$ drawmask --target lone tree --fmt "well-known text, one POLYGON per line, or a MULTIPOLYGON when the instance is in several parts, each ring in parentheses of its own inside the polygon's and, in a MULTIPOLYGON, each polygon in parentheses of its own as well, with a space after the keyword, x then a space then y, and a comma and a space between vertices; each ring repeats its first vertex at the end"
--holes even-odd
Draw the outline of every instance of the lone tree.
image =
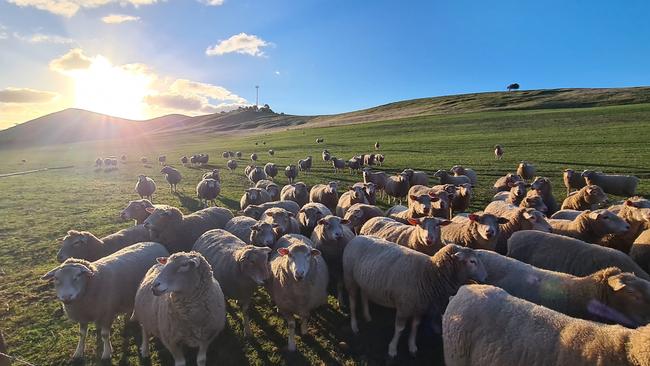
POLYGON ((508 91, 517 90, 521 87, 520 86, 518 83, 512 83, 507 86, 507 89, 508 91))

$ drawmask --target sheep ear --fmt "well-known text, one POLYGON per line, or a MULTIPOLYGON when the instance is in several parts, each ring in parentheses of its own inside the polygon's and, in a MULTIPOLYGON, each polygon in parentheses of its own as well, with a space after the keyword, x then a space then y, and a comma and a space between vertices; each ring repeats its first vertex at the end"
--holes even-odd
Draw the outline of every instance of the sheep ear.
POLYGON ((148 207, 144 210, 147 212, 151 214, 155 211, 155 208, 153 207, 148 207))
POLYGON ((471 214, 467 216, 470 221, 477 221, 479 220, 479 216, 475 214, 471 214))
POLYGON ((304 208, 300 208, 298 212, 300 213, 304 213, 305 211, 305 209, 304 208))
POLYGON ((466 253, 462 251, 460 251, 455 253, 451 256, 455 259, 461 261, 465 259, 466 259, 466 253))
POLYGON ((313 256, 317 256, 321 255, 321 252, 317 249, 312 249, 311 251, 311 255, 313 256))
POLYGON ((271 217, 273 216, 273 213, 271 212, 265 212, 266 216, 271 217))
POLYGON ((420 224, 420 220, 413 218, 408 218, 407 220, 409 224, 413 225, 417 225, 420 224))
POLYGON ((441 220, 439 223, 440 226, 445 226, 450 224, 453 222, 450 220, 441 220))
POLYGON ((534 218, 534 215, 527 211, 525 211, 523 212, 523 216, 526 220, 530 220, 534 218))
POLYGON ((497 220, 498 224, 505 224, 509 223, 509 219, 508 219, 504 217, 499 217, 497 220))
POLYGON ((277 251, 281 256, 285 256, 289 254, 289 252, 288 248, 278 248, 277 251))
POLYGON ((625 205, 627 206, 634 207, 638 207, 635 202, 632 201, 628 199, 628 200, 625 201, 625 205))
POLYGON ((317 224, 320 225, 327 226, 328 223, 327 222, 325 219, 321 219, 317 221, 317 224))
POLYGON ((161 264, 162 265, 166 265, 168 261, 168 257, 160 257, 156 258, 157 263, 161 264))
POLYGON ((51 280, 59 269, 59 267, 56 267, 41 277, 42 280, 46 280, 47 281, 51 280))
POLYGON ((618 291, 624 288, 625 288, 626 284, 622 281, 620 276, 613 276, 608 278, 608 284, 614 291, 618 291))
POLYGON ((409 195, 409 198, 414 201, 417 201, 418 199, 419 198, 415 195, 409 195))

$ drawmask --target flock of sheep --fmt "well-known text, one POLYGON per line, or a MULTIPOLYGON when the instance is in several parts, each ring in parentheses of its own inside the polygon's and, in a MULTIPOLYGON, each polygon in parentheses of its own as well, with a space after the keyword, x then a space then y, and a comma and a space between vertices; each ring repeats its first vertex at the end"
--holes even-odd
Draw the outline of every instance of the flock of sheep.
MULTIPOLYGON (((494 183, 495 198, 483 211, 467 213, 478 173, 462 165, 433 173, 439 184, 431 186, 429 174, 409 168, 393 176, 371 168, 385 160, 382 154, 364 154, 345 161, 324 150, 321 158, 335 169, 362 170, 363 180, 343 189, 336 181, 309 186, 295 181, 301 172, 309 173, 313 163, 311 156, 285 168, 286 185, 277 184, 278 167, 272 163, 256 167, 257 154, 250 155, 252 163, 244 170, 252 186, 243 192, 237 217, 227 208, 209 207, 185 216, 177 207, 151 203, 156 187, 152 178, 140 175, 135 188, 141 199, 130 202, 120 215, 123 220, 135 220, 135 225, 100 239, 86 231, 68 231, 56 259, 62 263, 42 277, 52 281, 67 316, 80 326, 80 335, 74 358, 83 358, 88 323, 95 322, 103 340, 102 359, 111 358, 110 330, 113 320, 121 313, 140 323, 142 330, 141 356, 149 357, 149 336, 156 336, 171 353, 177 365, 185 365, 182 345, 199 348, 197 363, 205 366, 207 347, 225 326, 225 299, 236 299, 242 314, 244 335, 251 336, 249 313, 254 292, 263 286, 288 324, 287 350, 296 351, 296 319, 305 335, 311 311, 326 304, 330 283, 342 308, 347 296, 351 330, 359 333, 358 306, 365 322, 371 321, 369 302, 396 310, 394 333, 387 350, 389 357, 397 356, 397 344, 404 329, 408 327, 408 351, 417 353, 416 337, 420 323, 427 322, 442 329, 446 365, 568 364, 573 365, 609 364, 650 365, 650 201, 635 195, 638 178, 590 171, 579 174, 569 169, 563 173, 568 196, 559 205, 552 192, 550 179, 536 176, 535 167, 526 161, 494 183), (376 206, 378 197, 401 203, 384 211, 376 206), (609 194, 630 197, 606 208, 609 194)), ((196 187, 200 200, 213 202, 222 189, 219 170, 207 171, 196 187)), ((163 173, 173 192, 182 177, 178 170, 166 165, 166 157, 159 157, 163 173)), ((206 164, 207 154, 181 158, 182 164, 206 164)), ((240 152, 224 152, 229 170, 235 170, 240 152)), ((504 149, 497 145, 494 158, 500 159, 504 149)))

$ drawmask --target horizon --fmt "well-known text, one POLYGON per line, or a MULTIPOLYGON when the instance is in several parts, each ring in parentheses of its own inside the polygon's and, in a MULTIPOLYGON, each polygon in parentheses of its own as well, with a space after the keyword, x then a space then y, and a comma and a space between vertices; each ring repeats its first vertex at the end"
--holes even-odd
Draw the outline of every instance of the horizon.
POLYGON ((71 107, 127 119, 146 120, 170 114, 206 115, 255 103, 255 85, 260 85, 260 105, 269 104, 274 111, 295 115, 316 115, 344 113, 404 100, 462 94, 503 91, 507 85, 516 81, 524 89, 593 88, 633 87, 650 84, 650 77, 641 61, 650 53, 647 43, 650 28, 641 15, 649 12, 650 4, 638 1, 619 8, 604 1, 591 2, 589 7, 555 1, 543 4, 521 4, 512 0, 496 4, 418 2, 406 8, 383 0, 372 5, 313 1, 303 3, 248 1, 123 1, 102 0, 91 6, 79 0, 9 0, 0 2, 0 44, 7 52, 0 64, 4 73, 0 83, 0 130, 71 107))

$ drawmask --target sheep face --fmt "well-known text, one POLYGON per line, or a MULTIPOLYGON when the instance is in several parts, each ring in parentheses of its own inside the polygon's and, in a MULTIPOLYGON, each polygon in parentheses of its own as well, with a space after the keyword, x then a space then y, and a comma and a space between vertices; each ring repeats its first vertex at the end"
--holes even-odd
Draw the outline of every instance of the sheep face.
POLYGON ((249 205, 242 211, 239 212, 244 215, 255 219, 259 219, 263 212, 263 208, 258 205, 249 205))
POLYGON ((332 181, 328 183, 328 188, 327 192, 331 194, 336 194, 337 192, 338 186, 338 182, 334 181, 332 181))
POLYGON ((532 195, 534 196, 528 196, 523 199, 521 203, 521 207, 532 208, 533 208, 545 214, 548 210, 548 208, 541 197, 537 195, 532 195))
POLYGON ((249 278, 258 285, 263 285, 266 280, 270 277, 270 270, 268 262, 269 257, 269 253, 271 253, 272 249, 268 247, 257 247, 251 245, 247 246, 238 254, 236 259, 239 265, 241 273, 249 278))
POLYGON ((201 264, 200 254, 193 252, 188 253, 177 253, 169 257, 161 257, 156 260, 162 268, 152 283, 152 291, 155 296, 160 296, 166 293, 188 293, 192 291, 200 279, 200 274, 198 269, 201 264))
POLYGON ((608 210, 600 209, 589 213, 589 217, 595 221, 595 225, 601 230, 606 233, 619 234, 625 233, 630 229, 630 225, 624 220, 618 216, 608 210))
POLYGON ((542 213, 534 209, 529 208, 524 211, 523 215, 524 219, 529 222, 530 230, 535 230, 545 232, 552 232, 552 228, 550 224, 542 213))
POLYGON ((631 273, 622 273, 618 272, 607 278, 609 301, 613 308, 624 314, 631 317, 632 326, 641 326, 650 323, 650 283, 637 277, 631 273))
POLYGON ((257 223, 251 227, 251 231, 250 238, 251 244, 258 246, 269 247, 269 248, 273 247, 277 239, 276 235, 275 230, 278 226, 277 224, 261 223, 257 223))
POLYGON ((445 226, 453 222, 452 221, 433 217, 427 217, 423 218, 409 218, 408 223, 417 227, 417 234, 419 241, 428 245, 432 245, 440 241, 441 233, 441 226, 445 226))
POLYGON ((344 237, 344 232, 343 225, 349 224, 349 221, 340 218, 332 215, 329 215, 324 218, 318 220, 318 225, 323 226, 323 238, 327 241, 338 241, 344 237))
POLYGON ((607 201, 608 197, 604 191, 599 186, 595 185, 591 185, 586 187, 586 201, 591 204, 599 204, 607 201))
MULTIPOLYGON (((549 179, 548 178, 540 177, 536 177, 532 184, 531 185, 531 189, 533 189, 541 193, 550 190, 551 184, 549 179)), ((517 177, 519 177, 518 174, 517 177)))
POLYGON ((457 252, 453 254, 453 258, 457 271, 456 271, 458 278, 465 281, 472 280, 479 282, 484 282, 487 277, 487 272, 484 265, 472 250, 468 248, 459 248, 457 252))
POLYGON ((95 274, 92 270, 82 263, 70 262, 64 262, 63 264, 44 275, 41 279, 48 280, 53 280, 58 299, 65 304, 71 303, 78 299, 84 292, 90 279, 95 274))
POLYGON ((142 218, 142 220, 146 219, 150 214, 145 210, 148 208, 153 208, 153 204, 147 199, 141 199, 143 200, 130 201, 126 207, 122 210, 120 214, 120 218, 125 221, 130 220, 142 218))
POLYGON ((432 201, 439 202, 440 200, 436 193, 430 192, 432 193, 421 195, 409 195, 409 205, 412 210, 417 214, 423 215, 427 215, 431 212, 432 208, 432 201))
POLYGON ((258 189, 257 189, 251 188, 253 189, 247 189, 246 192, 247 200, 251 202, 253 202, 257 201, 260 195, 258 189))
POLYGON ((499 224, 505 224, 509 222, 509 219, 497 217, 491 214, 471 214, 467 217, 476 225, 476 230, 481 237, 483 239, 487 241, 491 240, 499 234, 499 224))
POLYGON ((456 176, 462 175, 466 175, 466 172, 464 167, 459 165, 455 165, 457 166, 453 166, 450 171, 456 176))
POLYGON ((149 232, 152 239, 157 241, 159 232, 160 232, 165 228, 169 226, 172 222, 183 220, 173 209, 167 208, 150 208, 146 210, 151 214, 144 222, 144 226, 149 232))
POLYGON ((322 212, 316 208, 310 207, 304 208, 304 207, 299 210, 300 221, 303 225, 306 228, 310 231, 315 228, 319 220, 323 218, 324 216, 322 212))
POLYGON ((446 210, 449 208, 450 202, 454 197, 454 195, 449 193, 445 191, 441 191, 437 192, 430 192, 429 195, 431 203, 431 210, 446 210))
POLYGON ((304 244, 293 244, 287 248, 279 248, 277 251, 279 255, 287 257, 288 265, 289 270, 296 281, 301 281, 308 275, 312 262, 313 257, 320 255, 320 251, 304 244))
POLYGON ((294 214, 283 209, 269 209, 263 214, 267 217, 264 222, 269 222, 277 224, 276 231, 278 236, 282 235, 287 234, 283 229, 288 229, 291 225, 291 220, 294 214))
POLYGON ((362 225, 365 215, 363 209, 359 207, 354 207, 354 204, 346 213, 344 217, 344 219, 348 221, 349 225, 354 226, 352 227, 357 227, 362 225))
POLYGON ((350 187, 351 196, 356 200, 362 200, 362 197, 363 199, 365 193, 362 187, 358 186, 356 187, 350 187))
POLYGON ((627 200, 626 200, 624 204, 628 213, 628 217, 638 222, 642 222, 645 221, 650 222, 650 201, 645 199, 638 199, 637 197, 633 197, 627 200))
POLYGON ((87 232, 83 232, 69 231, 62 241, 62 245, 57 255, 57 261, 61 263, 70 258, 85 258, 90 247, 96 247, 100 245, 99 240, 91 234, 87 232))

